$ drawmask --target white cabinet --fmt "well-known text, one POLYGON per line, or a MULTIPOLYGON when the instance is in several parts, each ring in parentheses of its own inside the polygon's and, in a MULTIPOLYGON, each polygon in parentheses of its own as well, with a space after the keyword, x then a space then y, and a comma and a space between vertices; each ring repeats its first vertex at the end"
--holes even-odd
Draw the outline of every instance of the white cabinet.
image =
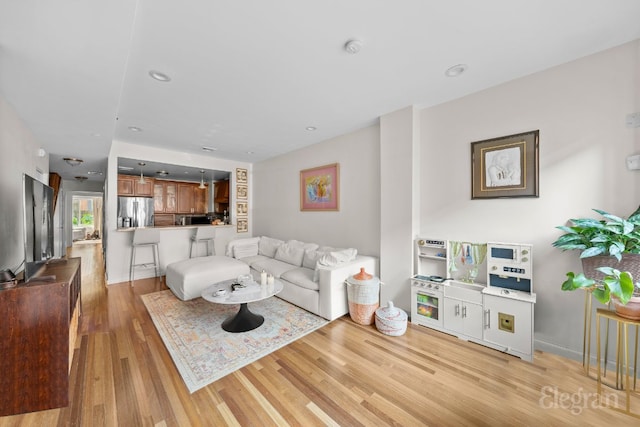
POLYGON ((484 340, 488 343, 503 351, 533 362, 533 335, 535 294, 528 296, 520 294, 512 298, 507 295, 491 295, 492 290, 488 289, 484 295, 485 324, 484 335, 484 340))
POLYGON ((474 285, 449 283, 444 290, 445 299, 444 304, 444 328, 456 334, 459 338, 468 339, 482 340, 483 336, 483 321, 482 288, 478 286, 477 289, 474 285))

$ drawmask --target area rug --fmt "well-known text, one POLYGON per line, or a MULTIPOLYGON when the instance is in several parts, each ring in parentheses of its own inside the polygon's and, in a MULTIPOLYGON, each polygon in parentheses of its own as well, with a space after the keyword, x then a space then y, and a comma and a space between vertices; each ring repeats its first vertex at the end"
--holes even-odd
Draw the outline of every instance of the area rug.
POLYGON ((188 389, 192 393, 234 371, 245 366, 327 324, 327 320, 306 311, 276 297, 250 303, 249 307, 252 312, 263 315, 265 319, 264 324, 252 331, 240 333, 228 333, 221 328, 221 322, 238 311, 240 305, 225 305, 208 302, 201 298, 181 302, 169 289, 141 296, 144 303, 161 337, 188 389))

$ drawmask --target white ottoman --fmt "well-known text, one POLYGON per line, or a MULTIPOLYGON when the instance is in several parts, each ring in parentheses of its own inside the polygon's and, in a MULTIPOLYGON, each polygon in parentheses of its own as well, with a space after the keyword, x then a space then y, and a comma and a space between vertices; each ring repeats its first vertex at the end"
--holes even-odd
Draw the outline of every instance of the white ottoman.
POLYGON ((208 256, 206 257, 193 258, 167 265, 166 270, 166 281, 167 285, 177 297, 184 301, 200 297, 203 290, 215 283, 235 278, 241 275, 246 275, 250 274, 250 267, 245 263, 236 259, 224 256, 208 256))

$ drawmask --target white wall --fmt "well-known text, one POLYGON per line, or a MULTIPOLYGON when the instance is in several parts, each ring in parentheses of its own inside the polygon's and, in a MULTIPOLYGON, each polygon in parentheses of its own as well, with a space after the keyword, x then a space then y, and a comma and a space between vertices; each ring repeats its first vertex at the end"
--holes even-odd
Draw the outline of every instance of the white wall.
MULTIPOLYGON (((232 172, 237 168, 244 168, 248 170, 249 178, 249 189, 252 189, 251 164, 215 158, 207 155, 201 155, 132 144, 120 141, 114 141, 111 147, 108 160, 107 173, 105 184, 105 221, 103 235, 103 244, 106 244, 106 252, 107 280, 109 284, 129 281, 129 270, 132 232, 116 232, 117 224, 117 165, 118 157, 134 158, 154 162, 187 166, 196 168, 209 169, 232 172)), ((162 275, 168 263, 174 262, 188 257, 188 244, 190 235, 187 231, 180 233, 176 231, 163 234, 175 236, 183 241, 164 240, 160 242, 161 270, 162 275)), ((220 232, 220 239, 216 241, 216 251, 220 255, 225 242, 237 236, 234 228, 228 228, 220 232)), ((249 232, 238 234, 238 237, 251 237, 253 215, 250 190, 249 195, 249 232)), ((235 206, 235 173, 231 173, 230 190, 230 206, 235 206)), ((141 270, 135 277, 140 278, 145 277, 145 271, 141 270)), ((146 277, 152 276, 151 271, 147 271, 146 277)))
POLYGON ((421 235, 454 240, 525 242, 534 244, 534 289, 538 296, 535 311, 535 327, 536 347, 579 358, 582 351, 583 293, 563 293, 560 288, 566 272, 581 269, 577 253, 562 253, 550 245, 561 234, 554 226, 563 225, 567 219, 592 215, 591 208, 598 208, 625 217, 640 205, 640 171, 626 171, 625 158, 640 149, 640 130, 625 128, 625 115, 640 110, 640 69, 639 62, 640 40, 447 103, 423 110, 421 114, 422 152, 421 235), (470 142, 540 129, 540 198, 476 200, 470 199, 470 142))
POLYGON ((379 256, 380 192, 380 178, 379 174, 380 154, 379 126, 376 125, 255 164, 253 168, 253 184, 250 188, 253 201, 254 235, 264 235, 286 240, 293 239, 337 247, 354 247, 362 254, 379 256), (309 212, 300 210, 300 170, 339 162, 340 168, 340 211, 309 212))
POLYGON ((380 208, 381 213, 380 230, 380 278, 384 284, 381 288, 380 303, 384 306, 391 300, 398 307, 410 312, 410 278, 413 272, 413 240, 417 231, 414 217, 419 199, 419 181, 417 165, 414 161, 414 155, 419 149, 419 117, 415 108, 409 107, 380 117, 380 148, 381 153, 380 172, 381 180, 380 195, 381 199, 380 208))
POLYGON ((24 259, 24 247, 23 172, 48 184, 49 168, 49 155, 40 158, 36 153, 40 147, 34 136, 26 127, 13 108, 0 95, 0 158, 4 159, 0 172, 0 269, 9 269, 16 270, 24 259))

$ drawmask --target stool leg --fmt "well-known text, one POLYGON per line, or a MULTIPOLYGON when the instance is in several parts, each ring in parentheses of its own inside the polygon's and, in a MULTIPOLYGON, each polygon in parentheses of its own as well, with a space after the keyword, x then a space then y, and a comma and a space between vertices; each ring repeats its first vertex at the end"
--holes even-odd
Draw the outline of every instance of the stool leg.
POLYGON ((132 246, 131 250, 130 267, 130 276, 129 280, 131 284, 132 287, 133 285, 133 274, 135 258, 135 246, 132 246))
POLYGON ((158 254, 158 261, 157 265, 158 271, 156 274, 156 276, 160 277, 161 282, 162 281, 162 277, 160 275, 160 248, 156 243, 156 251, 158 254))
POLYGON ((157 250, 157 244, 154 244, 151 249, 152 249, 153 254, 154 266, 154 277, 157 277, 158 275, 158 269, 157 250))

